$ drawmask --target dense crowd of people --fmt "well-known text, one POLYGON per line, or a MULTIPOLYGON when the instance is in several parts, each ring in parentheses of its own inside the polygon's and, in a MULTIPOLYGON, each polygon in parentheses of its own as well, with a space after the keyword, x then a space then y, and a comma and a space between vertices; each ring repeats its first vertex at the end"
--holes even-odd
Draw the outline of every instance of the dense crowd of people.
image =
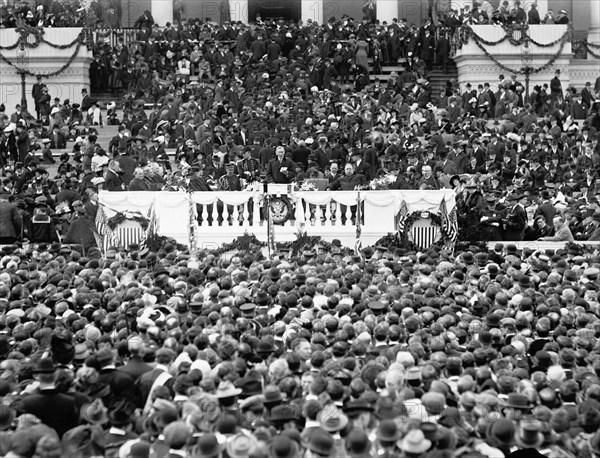
POLYGON ((0 455, 14 458, 74 456, 141 457, 403 457, 504 457, 524 449, 522 457, 596 458, 600 453, 600 426, 598 257, 577 247, 541 252, 500 244, 489 252, 472 247, 457 256, 436 246, 419 254, 395 247, 365 248, 359 257, 336 241, 295 253, 277 252, 272 259, 264 259, 258 250, 241 251, 231 256, 202 253, 197 257, 167 244, 156 253, 134 247, 108 251, 104 259, 96 248, 83 254, 64 244, 4 245, 0 291, 0 455))
MULTIPOLYGON (((95 226, 99 190, 241 190, 256 182, 319 184, 330 190, 371 189, 382 176, 392 176, 390 189, 455 189, 461 240, 600 240, 599 171, 600 79, 584 88, 563 87, 559 74, 527 95, 515 74, 476 88, 449 81, 446 91, 435 97, 427 77, 433 65, 446 69, 453 26, 483 17, 487 1, 468 12, 451 12, 444 22, 446 37, 433 27, 437 17, 414 29, 401 20, 377 25, 369 1, 361 24, 346 16, 320 25, 177 23, 158 29, 148 12, 138 21, 140 41, 111 47, 101 37, 93 64, 91 87, 76 103, 54 98, 41 78, 32 88, 34 107, 0 108, 0 456, 15 458, 76 456, 134 458, 375 458, 500 458, 507 457, 600 458, 600 257, 577 244, 541 252, 498 243, 492 251, 473 246, 455 254, 436 245, 418 253, 399 246, 374 246, 355 253, 336 240, 264 258, 259 247, 238 249, 234 254, 194 253, 167 243, 155 252, 134 244, 102 251, 96 247, 95 226), (368 75, 381 64, 396 64, 402 59, 404 70, 382 82, 368 75), (124 101, 103 106, 95 97, 107 88, 124 101), (118 125, 118 134, 105 145, 98 141, 104 125, 118 125), (52 152, 62 151, 57 165, 52 152)), ((515 11, 497 11, 502 22, 525 22, 516 1, 515 11)))

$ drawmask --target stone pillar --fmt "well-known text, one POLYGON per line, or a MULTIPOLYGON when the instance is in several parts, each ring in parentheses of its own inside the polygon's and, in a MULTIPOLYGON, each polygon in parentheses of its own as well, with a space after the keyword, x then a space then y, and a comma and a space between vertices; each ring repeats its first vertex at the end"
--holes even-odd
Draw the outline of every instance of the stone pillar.
POLYGON ((173 0, 151 0, 151 12, 154 19, 156 23, 160 26, 165 26, 167 22, 173 22, 173 0))
POLYGON ((323 0, 301 0, 301 20, 305 25, 309 18, 314 22, 320 24, 324 24, 327 19, 328 18, 324 18, 324 4, 323 0))
POLYGON ((249 15, 249 9, 248 0, 229 0, 231 20, 233 22, 241 21, 242 23, 247 24, 249 21, 248 13, 249 15))
POLYGON ((588 43, 596 44, 600 44, 600 1, 590 1, 590 25, 588 31, 588 38, 587 36, 588 43))
POLYGON ((377 19, 380 23, 387 22, 388 25, 392 24, 392 20, 399 17, 399 7, 398 0, 376 0, 376 11, 377 19))

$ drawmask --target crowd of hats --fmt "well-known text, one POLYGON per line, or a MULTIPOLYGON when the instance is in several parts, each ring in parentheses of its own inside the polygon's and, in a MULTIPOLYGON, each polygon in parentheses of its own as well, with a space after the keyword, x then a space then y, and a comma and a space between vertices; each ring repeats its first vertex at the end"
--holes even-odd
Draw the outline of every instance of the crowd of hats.
POLYGON ((16 245, 3 247, 0 282, 0 454, 14 456, 161 456, 293 458, 307 451, 316 456, 436 456, 502 457, 517 449, 536 448, 548 456, 582 457, 600 454, 600 345, 599 258, 574 246, 567 250, 536 252, 499 245, 490 253, 473 248, 457 255, 438 247, 417 254, 400 248, 368 247, 358 260, 338 244, 294 257, 279 252, 270 261, 247 251, 223 258, 207 252, 198 257, 171 247, 141 256, 137 246, 109 254, 108 258, 88 257, 56 245, 52 252, 16 245))

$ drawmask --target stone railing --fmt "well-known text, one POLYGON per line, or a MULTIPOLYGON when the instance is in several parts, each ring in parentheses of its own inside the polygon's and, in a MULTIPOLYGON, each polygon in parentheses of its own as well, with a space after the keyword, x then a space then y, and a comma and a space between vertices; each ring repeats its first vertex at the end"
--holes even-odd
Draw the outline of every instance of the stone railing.
POLYGON ((357 206, 360 201, 362 239, 365 246, 374 243, 386 234, 397 231, 396 217, 405 202, 408 213, 423 212, 439 215, 441 201, 445 200, 448 212, 455 207, 455 193, 451 190, 429 191, 292 191, 285 185, 269 185, 268 194, 262 188, 251 191, 225 191, 184 193, 178 192, 100 192, 100 201, 107 209, 107 216, 111 217, 114 211, 138 211, 145 216, 152 204, 157 214, 159 234, 172 236, 184 244, 185 233, 196 238, 196 245, 200 247, 206 243, 226 243, 246 232, 255 234, 259 239, 266 241, 267 229, 267 202, 270 202, 271 216, 275 224, 276 237, 278 241, 293 241, 299 230, 328 239, 338 238, 348 246, 352 246, 355 238, 357 206))

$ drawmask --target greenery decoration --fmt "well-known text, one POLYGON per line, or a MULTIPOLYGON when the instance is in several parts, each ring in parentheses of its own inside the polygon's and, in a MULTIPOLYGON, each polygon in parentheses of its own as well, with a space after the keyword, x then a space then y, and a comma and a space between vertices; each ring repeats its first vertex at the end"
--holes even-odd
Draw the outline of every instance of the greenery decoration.
POLYGON ((529 28, 527 25, 514 24, 502 26, 506 33, 503 37, 495 41, 489 41, 478 35, 470 25, 464 25, 458 30, 457 37, 457 44, 459 48, 467 44, 470 37, 486 46, 495 46, 500 44, 507 40, 514 46, 520 46, 527 42, 531 43, 539 47, 544 48, 552 47, 562 42, 571 38, 572 34, 572 29, 570 25, 567 30, 562 36, 551 42, 547 43, 540 43, 533 39, 527 32, 529 28), (521 32, 519 39, 515 38, 515 32, 521 32))
POLYGON ((260 248, 266 246, 266 243, 262 242, 253 234, 249 234, 248 232, 244 232, 242 236, 238 237, 231 242, 224 244, 217 250, 215 250, 215 254, 221 254, 230 251, 243 251, 252 253, 260 250, 260 248))
POLYGON ((65 63, 65 64, 55 71, 43 74, 35 74, 25 67, 21 67, 12 62, 0 52, 0 59, 8 65, 16 69, 19 74, 24 74, 30 76, 41 76, 46 78, 56 76, 62 73, 69 68, 79 53, 81 46, 85 44, 88 49, 93 49, 93 36, 91 32, 88 28, 83 28, 76 38, 71 42, 66 44, 60 45, 49 42, 43 37, 44 33, 43 28, 26 26, 22 26, 16 29, 19 34, 19 38, 13 45, 5 46, 0 46, 0 50, 12 50, 22 45, 31 48, 37 48, 42 42, 55 49, 68 49, 75 46, 74 52, 65 63), (30 43, 29 39, 30 35, 34 37, 30 43))
POLYGON ((302 254, 306 247, 310 247, 314 249, 318 246, 321 246, 328 250, 331 250, 331 244, 323 239, 319 236, 309 236, 306 231, 300 229, 296 234, 296 241, 277 243, 277 248, 281 250, 289 250, 293 256, 302 254))
POLYGON ((543 65, 536 68, 528 67, 523 67, 519 69, 514 69, 506 66, 500 62, 494 55, 490 53, 478 39, 474 37, 474 40, 478 47, 482 50, 485 55, 504 71, 518 74, 535 73, 539 73, 544 71, 551 67, 562 54, 564 49, 565 44, 569 41, 570 33, 568 37, 566 33, 561 39, 560 46, 557 52, 543 65))
POLYGON ((125 221, 128 220, 135 221, 139 223, 143 230, 147 229, 149 225, 149 220, 140 213, 141 212, 118 212, 113 216, 107 220, 107 224, 110 229, 113 230, 125 221))
POLYGON ((187 247, 177 242, 172 238, 165 236, 158 235, 157 233, 150 233, 145 240, 145 246, 149 251, 154 252, 158 252, 167 245, 171 245, 175 246, 177 250, 182 251, 187 250, 187 247))

